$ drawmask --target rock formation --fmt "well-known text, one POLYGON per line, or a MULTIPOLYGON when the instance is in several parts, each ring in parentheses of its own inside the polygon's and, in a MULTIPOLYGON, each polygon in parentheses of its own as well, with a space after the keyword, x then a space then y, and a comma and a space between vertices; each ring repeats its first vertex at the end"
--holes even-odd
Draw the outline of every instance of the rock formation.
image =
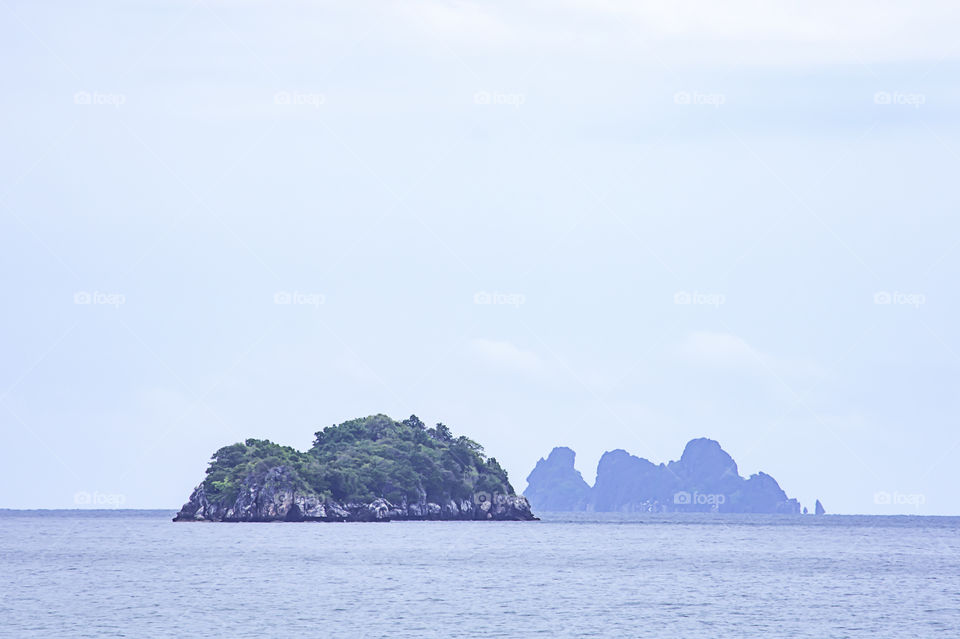
POLYGON ((541 458, 528 478, 529 487, 525 493, 526 499, 539 504, 538 508, 547 511, 563 511, 582 510, 589 500, 590 487, 574 467, 575 453, 570 448, 559 447, 553 449, 546 459, 541 458))
POLYGON ((714 440, 699 438, 688 442, 679 460, 658 465, 620 449, 605 453, 599 461, 595 484, 590 488, 573 466, 575 453, 568 448, 555 448, 545 460, 541 459, 527 478, 528 486, 524 493, 535 509, 545 511, 654 512, 800 513, 800 506, 796 499, 790 499, 771 476, 761 472, 748 478, 741 477, 735 461, 714 440))
POLYGON ((382 497, 369 502, 339 502, 325 500, 315 495, 301 492, 294 488, 287 468, 277 467, 270 470, 262 481, 252 479, 245 484, 244 490, 234 503, 212 502, 208 499, 202 482, 192 493, 173 521, 267 522, 275 521, 296 522, 304 521, 357 522, 403 520, 535 520, 527 498, 515 495, 481 495, 458 501, 451 499, 442 504, 424 501, 409 504, 405 499, 394 505, 382 497))

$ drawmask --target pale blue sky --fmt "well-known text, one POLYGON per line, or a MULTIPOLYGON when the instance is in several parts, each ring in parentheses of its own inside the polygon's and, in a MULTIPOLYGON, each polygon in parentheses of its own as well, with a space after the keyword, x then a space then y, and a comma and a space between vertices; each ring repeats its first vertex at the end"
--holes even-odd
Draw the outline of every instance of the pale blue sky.
POLYGON ((717 438, 745 473, 767 471, 808 507, 819 496, 830 512, 958 514, 960 340, 956 329, 958 250, 958 16, 952 3, 724 3, 561 3, 27 2, 0 1, 4 117, 0 123, 0 330, 0 463, 11 479, 0 486, 0 507, 73 507, 77 493, 132 507, 176 507, 184 501, 216 447, 251 436, 305 448, 320 427, 376 412, 442 422, 477 439, 507 467, 518 490, 537 459, 558 445, 571 446, 588 481, 602 452, 618 447, 655 461, 675 460, 693 436, 717 438))

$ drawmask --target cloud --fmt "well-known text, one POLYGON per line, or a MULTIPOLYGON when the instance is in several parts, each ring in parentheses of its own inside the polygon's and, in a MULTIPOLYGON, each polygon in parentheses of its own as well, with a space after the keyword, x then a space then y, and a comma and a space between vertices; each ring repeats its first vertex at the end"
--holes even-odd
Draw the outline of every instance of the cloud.
POLYGON ((470 2, 429 2, 401 3, 399 7, 401 13, 411 19, 415 24, 433 34, 461 41, 465 39, 485 42, 491 45, 517 38, 519 34, 489 6, 470 2))
POLYGON ((713 368, 774 375, 780 377, 823 377, 826 372, 810 361, 788 360, 758 350, 741 337, 727 333, 699 331, 690 334, 679 347, 680 354, 687 361, 696 365, 713 368))
POLYGON ((737 336, 725 333, 703 332, 694 332, 688 336, 679 349, 684 357, 693 363, 730 368, 754 368, 763 363, 764 357, 744 340, 737 336))
POLYGON ((521 349, 510 342, 477 338, 470 341, 468 348, 473 357, 495 368, 513 371, 531 375, 542 375, 548 370, 540 356, 531 351, 521 349))
POLYGON ((427 37, 447 40, 459 46, 513 47, 566 49, 593 56, 633 49, 651 54, 640 59, 655 63, 680 64, 687 62, 748 65, 841 63, 848 64, 910 60, 938 60, 958 54, 954 49, 954 4, 943 0, 925 3, 921 12, 910 4, 888 0, 849 0, 841 3, 817 0, 801 3, 784 3, 738 0, 715 4, 691 0, 656 0, 642 3, 634 0, 566 0, 562 2, 503 3, 433 0, 398 4, 398 10, 414 29, 422 30, 427 37))

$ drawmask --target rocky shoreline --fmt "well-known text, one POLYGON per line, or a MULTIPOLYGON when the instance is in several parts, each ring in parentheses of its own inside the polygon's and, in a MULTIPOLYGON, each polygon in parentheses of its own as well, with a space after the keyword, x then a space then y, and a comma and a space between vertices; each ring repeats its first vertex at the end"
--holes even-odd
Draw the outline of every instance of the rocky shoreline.
POLYGON ((405 499, 396 505, 380 497, 368 503, 356 502, 343 503, 322 499, 318 496, 293 489, 289 471, 281 466, 270 470, 261 481, 247 480, 235 502, 227 504, 209 500, 203 483, 194 489, 188 501, 174 517, 174 522, 296 522, 309 521, 332 522, 383 522, 395 520, 415 520, 528 521, 539 520, 532 513, 528 500, 522 496, 479 493, 468 499, 455 500, 451 499, 442 504, 422 500, 410 504, 405 499))

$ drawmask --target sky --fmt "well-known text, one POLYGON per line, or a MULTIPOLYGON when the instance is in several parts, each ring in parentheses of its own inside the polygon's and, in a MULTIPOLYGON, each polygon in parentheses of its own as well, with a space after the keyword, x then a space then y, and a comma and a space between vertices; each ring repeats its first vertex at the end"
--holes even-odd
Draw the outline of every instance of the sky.
POLYGON ((957 330, 960 229, 956 168, 960 155, 958 6, 949 2, 639 2, 564 0, 557 2, 265 2, 190 0, 85 3, 0 0, 0 109, 0 463, 9 479, 0 486, 0 508, 177 508, 186 500, 216 448, 254 436, 306 449, 320 428, 374 413, 440 422, 478 441, 505 466, 519 491, 532 467, 555 446, 571 446, 588 482, 603 451, 620 448, 658 463, 676 459, 694 436, 717 439, 746 475, 764 470, 810 509, 817 497, 834 513, 958 515, 960 336, 957 330))

